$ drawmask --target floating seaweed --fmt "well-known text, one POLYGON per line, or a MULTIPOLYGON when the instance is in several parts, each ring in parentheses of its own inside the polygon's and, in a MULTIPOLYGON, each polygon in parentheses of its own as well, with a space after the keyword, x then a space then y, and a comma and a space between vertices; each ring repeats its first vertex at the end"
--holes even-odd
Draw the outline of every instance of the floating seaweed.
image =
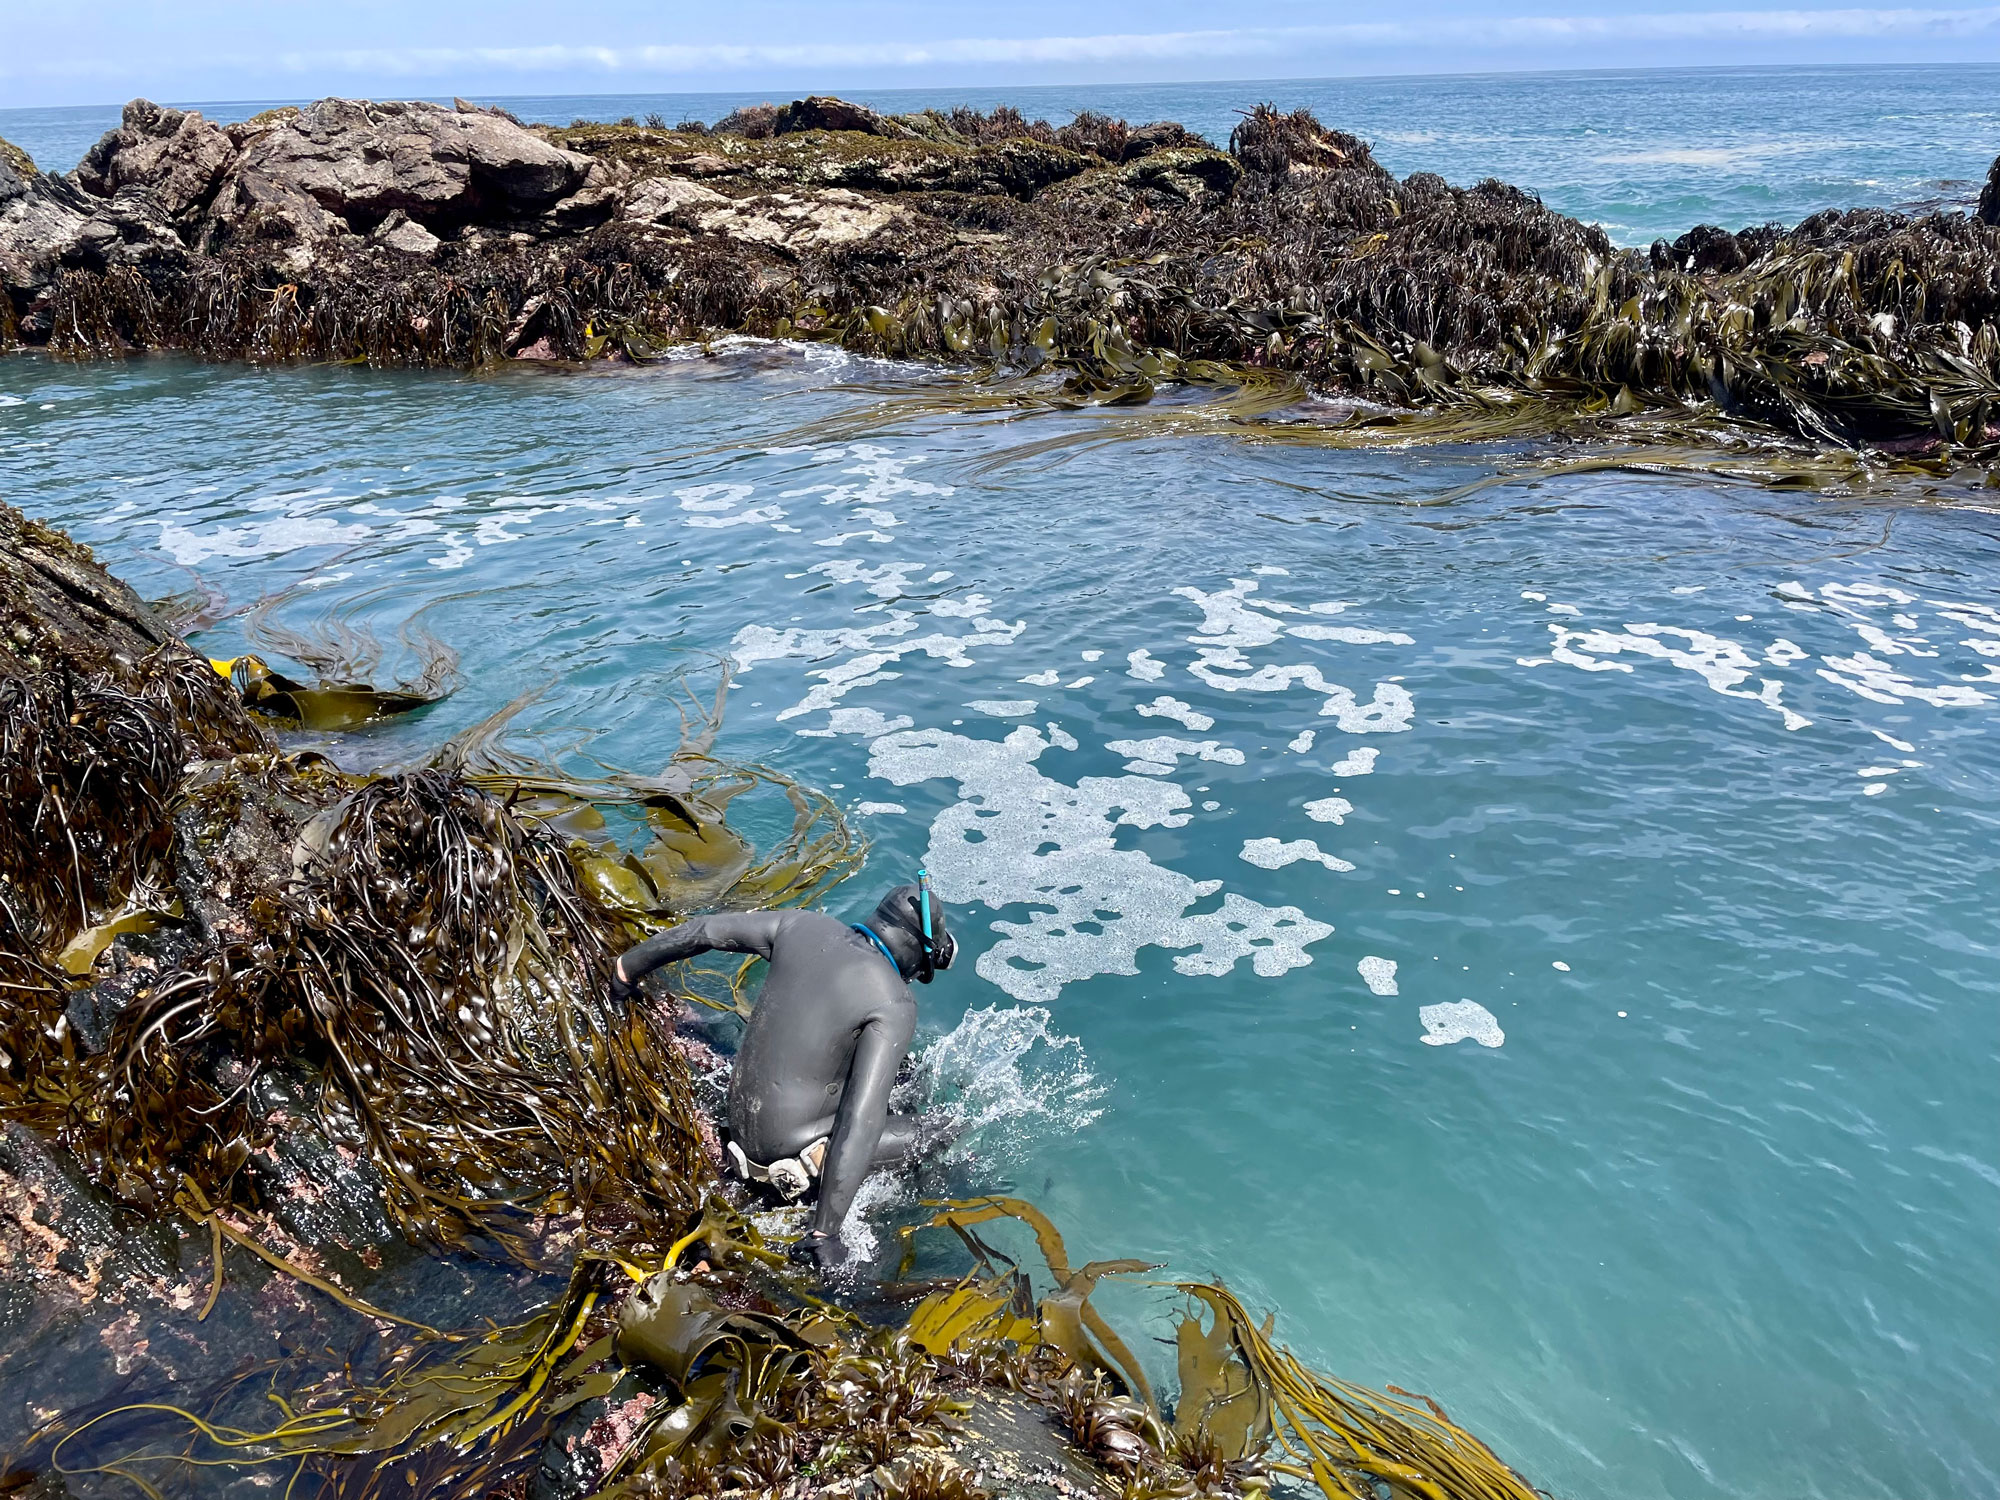
POLYGON ((1204 1493, 1265 1489, 1272 1473, 1312 1482, 1328 1500, 1379 1500, 1384 1492, 1401 1500, 1533 1500, 1538 1492, 1431 1400, 1390 1388, 1386 1394, 1315 1373, 1272 1341, 1272 1318, 1259 1325, 1231 1292, 1218 1283, 1175 1283, 1190 1302, 1177 1327, 1179 1393, 1171 1414, 1164 1413, 1126 1347, 1088 1301, 1098 1277, 1152 1269, 1139 1261, 1096 1262, 1072 1272, 1061 1236, 1042 1212, 1020 1199, 996 1197, 943 1205, 924 1228, 951 1228, 976 1255, 975 1267, 957 1285, 929 1294, 910 1315, 909 1336, 938 1352, 1000 1339, 1018 1346, 1038 1343, 1062 1354, 1065 1369, 1039 1389, 1082 1446, 1131 1481, 1147 1475, 1153 1492, 1170 1492, 1176 1475, 1204 1493), (1029 1317, 1022 1270, 971 1232, 972 1225, 1011 1218, 1030 1227, 1056 1285, 1029 1317))

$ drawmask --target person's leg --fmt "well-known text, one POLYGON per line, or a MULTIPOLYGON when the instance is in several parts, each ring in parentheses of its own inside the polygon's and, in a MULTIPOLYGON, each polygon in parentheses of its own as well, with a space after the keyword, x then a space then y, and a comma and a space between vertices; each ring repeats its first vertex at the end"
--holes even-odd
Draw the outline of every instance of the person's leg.
POLYGON ((879 1143, 871 1163, 871 1171, 902 1165, 920 1145, 921 1137, 919 1116, 891 1114, 885 1123, 879 1143))

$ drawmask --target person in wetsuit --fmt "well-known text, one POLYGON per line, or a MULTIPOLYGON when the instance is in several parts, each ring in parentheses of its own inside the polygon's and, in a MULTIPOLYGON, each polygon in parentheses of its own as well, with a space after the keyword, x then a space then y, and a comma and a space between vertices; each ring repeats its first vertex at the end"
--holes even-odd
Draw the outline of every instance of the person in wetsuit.
POLYGON ((955 942, 946 929, 945 913, 922 873, 917 884, 899 885, 880 901, 869 922, 849 925, 820 912, 801 910, 725 913, 693 918, 630 949, 615 962, 613 1000, 629 1000, 642 977, 661 965, 711 950, 752 954, 769 960, 769 972, 749 1019, 731 1078, 727 1116, 729 1145, 739 1173, 797 1198, 817 1175, 820 1189, 813 1224, 797 1249, 828 1269, 847 1257, 838 1232, 868 1172, 906 1159, 918 1141, 918 1118, 890 1113, 890 1094, 915 1032, 916 1006, 908 981, 928 982, 955 957, 955 942))

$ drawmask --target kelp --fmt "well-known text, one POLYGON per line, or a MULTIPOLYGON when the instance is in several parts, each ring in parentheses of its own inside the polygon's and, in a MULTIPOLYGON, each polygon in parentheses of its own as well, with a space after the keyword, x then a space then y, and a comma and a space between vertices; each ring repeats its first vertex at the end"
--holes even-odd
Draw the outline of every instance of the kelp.
MULTIPOLYGON (((160 1495, 177 1472, 270 1470, 294 1489, 309 1472, 317 1482, 312 1493, 345 1497, 411 1494, 486 1495, 531 1467, 554 1419, 597 1388, 576 1375, 607 1352, 608 1336, 585 1337, 604 1292, 605 1262, 584 1257, 559 1300, 523 1322, 474 1334, 441 1335, 432 1330, 394 1350, 384 1379, 356 1385, 337 1373, 302 1391, 268 1393, 282 1421, 250 1429, 209 1414, 235 1397, 237 1381, 202 1404, 207 1412, 169 1403, 115 1404, 38 1436, 46 1467, 65 1477, 90 1473, 122 1476, 149 1495, 160 1495), (160 1434, 128 1448, 94 1429, 120 1423, 160 1434), (84 1456, 92 1446, 115 1449, 91 1463, 84 1456)), ((279 1259, 285 1271, 324 1292, 331 1289, 279 1259)))
POLYGON ((619 220, 615 192, 589 214, 493 227, 443 245, 428 264, 344 244, 316 246, 308 264, 248 241, 135 267, 65 270, 30 318, 53 348, 78 356, 171 346, 213 357, 487 369, 524 352, 543 362, 651 361, 673 346, 732 333, 831 342, 864 352, 1013 376, 1056 370, 1076 403, 1142 405, 1208 371, 1285 370, 1312 392, 1356 404, 1353 421, 1321 425, 1347 447, 1573 436, 1696 447, 1717 424, 1813 449, 1990 466, 2000 455, 2000 228, 1976 215, 1838 212, 1735 234, 1706 225, 1648 251, 1615 249, 1605 235, 1494 179, 1459 188, 1428 172, 1396 180, 1357 137, 1265 103, 1245 113, 1223 154, 1169 121, 1140 126, 1087 112, 1057 128, 1007 109, 884 117, 837 100, 749 110, 704 132, 583 124, 550 138, 600 160, 615 177, 691 179, 727 197, 837 187, 878 199, 886 227, 867 239, 739 240, 673 213, 657 224, 619 220))
POLYGON ((460 684, 456 653, 413 620, 404 628, 403 639, 419 660, 417 675, 388 688, 377 688, 371 680, 382 668, 383 649, 371 630, 346 618, 359 605, 351 600, 344 614, 322 617, 301 631, 279 623, 274 612, 297 591, 289 590, 267 597, 246 613, 242 628, 248 643, 304 664, 317 678, 311 685, 289 677, 253 652, 211 663, 234 684, 248 708, 282 726, 318 733, 339 732, 410 713, 447 698, 460 684))
POLYGON ((530 691, 449 741, 429 762, 506 801, 511 811, 562 838, 583 886, 600 909, 620 923, 623 935, 636 940, 697 909, 746 909, 812 904, 859 869, 866 847, 835 801, 762 764, 720 760, 712 754, 730 688, 731 666, 719 662, 712 703, 697 697, 685 675, 665 682, 678 716, 679 746, 662 772, 646 775, 600 767, 588 772, 561 768, 548 758, 512 750, 501 741, 504 729, 536 695, 530 691), (728 820, 738 798, 780 794, 790 810, 790 829, 761 853, 728 820), (624 822, 616 829, 606 813, 624 822))
POLYGON ((812 899, 854 868, 861 850, 834 807, 769 770, 732 768, 712 756, 728 675, 709 704, 689 693, 681 751, 660 774, 576 776, 504 743, 515 704, 423 764, 363 779, 310 752, 283 754, 209 663, 167 640, 145 657, 0 675, 0 786, 17 816, 0 828, 0 910, 7 924, 0 1114, 68 1147, 85 1174, 143 1220, 186 1223, 208 1254, 197 1323, 245 1276, 284 1277, 368 1331, 347 1353, 294 1349, 168 1401, 105 1399, 51 1421, 0 1462, 10 1490, 39 1469, 124 1480, 152 1495, 246 1468, 323 1495, 485 1495, 521 1485, 564 1428, 596 1409, 597 1493, 622 1500, 866 1484, 898 1500, 969 1500, 986 1493, 978 1468, 951 1450, 981 1390, 1007 1390, 1040 1405, 1128 1496, 1260 1493, 1275 1473, 1313 1479, 1328 1496, 1520 1500, 1506 1467, 1434 1410, 1311 1374, 1217 1286, 1182 1286, 1215 1320, 1182 1319, 1180 1402, 1167 1411, 1132 1346, 1091 1303, 1102 1280, 1156 1269, 1136 1259, 1072 1265, 1057 1227, 1025 1200, 992 1196, 936 1205, 920 1229, 952 1231, 972 1267, 941 1285, 893 1285, 866 1307, 917 1304, 882 1327, 831 1301, 722 1191, 705 1150, 686 1059, 654 1011, 609 1006, 607 964, 624 935, 702 903, 812 899), (316 1134, 411 1239, 568 1273, 562 1294, 506 1326, 437 1327, 357 1290, 275 1227, 279 1181, 264 1168, 279 1132, 316 1134), (614 819, 651 830, 661 848, 631 865, 651 882, 641 904, 601 899, 590 860, 615 861, 614 819), (792 831, 762 858, 726 822, 737 798, 776 788, 791 802, 792 831), (1032 1230, 1052 1284, 1043 1294, 981 1231, 1004 1219, 1032 1230))
POLYGON ((213 663, 239 690, 247 707, 282 725, 320 733, 350 730, 372 722, 406 714, 440 700, 442 694, 428 694, 397 689, 378 689, 369 683, 325 681, 309 686, 274 670, 258 656, 246 655, 213 663))
POLYGON ((1172 1493, 1178 1476, 1188 1491, 1266 1489, 1271 1473, 1311 1482, 1330 1500, 1534 1500, 1538 1492, 1431 1400, 1390 1387, 1386 1394, 1316 1373, 1272 1341, 1273 1319, 1258 1324, 1235 1296, 1219 1283, 1173 1283, 1189 1302, 1176 1330, 1179 1393, 1171 1413, 1163 1412, 1130 1353, 1088 1301, 1099 1275, 1153 1269, 1138 1261, 1095 1262, 1072 1272, 1061 1234, 1040 1210, 1018 1198, 992 1197, 942 1205, 922 1228, 951 1228, 976 1256, 973 1270, 952 1287, 931 1292, 910 1315, 908 1335, 938 1354, 998 1340, 1054 1348, 1067 1367, 1039 1390, 1082 1445, 1127 1478, 1127 1492, 1172 1493), (1018 1266, 971 1233, 974 1224, 1013 1219, 1030 1227, 1056 1287, 1028 1315, 1026 1279, 1018 1266), (1136 1400, 1106 1387, 1121 1380, 1136 1400))
POLYGON ((689 750, 658 777, 584 781, 489 751, 489 762, 356 778, 313 753, 281 754, 210 665, 174 642, 125 670, 126 682, 79 678, 67 664, 35 676, 0 675, 0 787, 11 815, 0 835, 1 1113, 64 1143, 92 1177, 131 1205, 155 1213, 190 1196, 223 1209, 257 1209, 266 1190, 258 1163, 275 1145, 268 1081, 297 1080, 325 1139, 372 1162, 394 1220, 415 1240, 480 1245, 533 1261, 536 1223, 577 1212, 615 1238, 665 1234, 697 1205, 709 1172, 685 1061, 653 1011, 611 1007, 607 979, 614 946, 705 904, 806 898, 845 877, 860 849, 833 805, 768 770, 739 771, 709 756, 722 701, 690 731, 689 750), (726 823, 731 801, 753 787, 779 788, 793 806, 793 833, 763 857, 726 823), (653 822, 652 841, 627 867, 598 810, 632 805, 653 822), (636 869, 649 883, 639 904, 608 899, 596 865, 636 869))

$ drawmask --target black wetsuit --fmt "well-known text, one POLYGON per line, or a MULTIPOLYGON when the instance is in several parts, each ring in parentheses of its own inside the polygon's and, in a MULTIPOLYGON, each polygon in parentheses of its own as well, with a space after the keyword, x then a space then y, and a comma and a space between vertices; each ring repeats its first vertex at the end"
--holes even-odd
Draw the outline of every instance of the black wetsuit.
POLYGON ((691 919, 629 950, 618 962, 625 987, 663 964, 713 950, 753 954, 769 960, 769 972, 750 1017, 731 1079, 727 1123, 731 1138, 752 1161, 767 1166, 829 1136, 812 1232, 833 1247, 860 1184, 872 1169, 902 1160, 916 1143, 916 1119, 890 1114, 889 1096, 914 1034, 918 1011, 906 980, 917 972, 918 958, 906 933, 892 927, 878 940, 820 912, 787 910, 721 914, 691 919), (896 952, 894 964, 883 944, 896 952))

